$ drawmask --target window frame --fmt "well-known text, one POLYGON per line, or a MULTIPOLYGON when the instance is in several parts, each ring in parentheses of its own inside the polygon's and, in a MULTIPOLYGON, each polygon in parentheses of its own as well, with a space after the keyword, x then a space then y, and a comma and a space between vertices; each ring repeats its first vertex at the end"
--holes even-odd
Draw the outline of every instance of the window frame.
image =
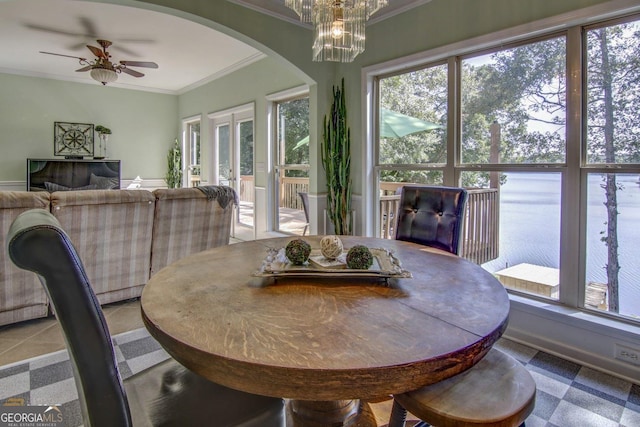
POLYGON ((365 228, 367 235, 375 235, 377 227, 378 179, 380 170, 400 168, 396 165, 380 165, 378 161, 378 132, 376 128, 379 102, 379 79, 427 67, 444 61, 449 63, 449 114, 447 134, 447 165, 420 165, 423 169, 444 171, 444 185, 455 185, 460 181, 461 173, 468 171, 561 173, 560 236, 560 298, 556 301, 534 295, 508 291, 514 295, 546 304, 559 304, 607 318, 636 326, 640 325, 640 320, 628 316, 585 308, 586 251, 587 177, 593 173, 623 173, 640 174, 640 164, 587 164, 586 159, 586 60, 586 30, 640 19, 640 5, 616 11, 605 7, 587 8, 576 13, 571 23, 558 31, 558 18, 552 18, 441 47, 414 55, 367 67, 361 71, 366 89, 363 94, 364 120, 366 127, 366 142, 363 150, 366 163, 363 173, 364 182, 370 183, 363 192, 368 213, 365 217, 365 228), (516 164, 510 163, 461 163, 461 59, 493 52, 564 35, 566 42, 566 90, 565 161, 561 163, 516 164))

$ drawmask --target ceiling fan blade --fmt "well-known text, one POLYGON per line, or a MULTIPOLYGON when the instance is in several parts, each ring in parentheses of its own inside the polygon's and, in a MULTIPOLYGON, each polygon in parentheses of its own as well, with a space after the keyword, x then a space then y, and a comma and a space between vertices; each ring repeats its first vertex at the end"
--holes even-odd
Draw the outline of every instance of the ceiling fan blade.
POLYGON ((143 77, 144 75, 143 73, 127 68, 121 68, 121 71, 130 75, 134 77, 143 77))
POLYGON ((79 16, 78 19, 79 24, 83 27, 86 35, 91 37, 94 38, 98 38, 98 31, 96 26, 94 22, 91 18, 84 16, 79 16))
POLYGON ((66 57, 71 58, 78 59, 82 61, 86 61, 86 58, 62 54, 52 53, 50 52, 40 51, 40 53, 52 55, 66 57))
POLYGON ((94 46, 88 45, 86 45, 96 57, 102 58, 106 58, 105 53, 99 48, 94 46))
POLYGON ((74 71, 78 72, 85 72, 90 70, 94 67, 92 65, 88 65, 88 66, 83 67, 74 71))
POLYGON ((36 24, 24 23, 26 24, 22 24, 27 28, 34 30, 64 35, 69 36, 85 36, 84 34, 76 33, 71 31, 67 31, 50 27, 40 25, 36 24))
POLYGON ((152 68, 157 69, 159 65, 154 62, 150 62, 132 61, 120 61, 120 65, 121 64, 127 67, 130 66, 139 67, 152 68))

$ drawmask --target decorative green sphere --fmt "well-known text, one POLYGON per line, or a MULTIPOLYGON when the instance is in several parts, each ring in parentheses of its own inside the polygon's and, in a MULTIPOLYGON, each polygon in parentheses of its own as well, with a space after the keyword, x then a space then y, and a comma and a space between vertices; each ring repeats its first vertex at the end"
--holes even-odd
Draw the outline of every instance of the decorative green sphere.
POLYGON ((373 256, 370 250, 366 246, 360 245, 356 245, 349 250, 347 254, 346 259, 347 267, 353 269, 367 269, 372 266, 373 262, 373 256))
POLYGON ((310 244, 305 241, 301 239, 295 239, 288 243, 285 249, 285 254, 291 263, 295 265, 301 265, 307 262, 311 252, 311 248, 310 244))

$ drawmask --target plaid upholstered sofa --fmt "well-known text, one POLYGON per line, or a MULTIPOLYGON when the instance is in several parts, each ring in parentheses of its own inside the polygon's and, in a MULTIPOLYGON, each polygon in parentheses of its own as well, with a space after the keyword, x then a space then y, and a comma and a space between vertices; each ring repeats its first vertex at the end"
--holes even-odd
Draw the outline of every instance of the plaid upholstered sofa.
MULTIPOLYGON (((152 192, 144 190, 98 190, 47 192, 24 192, 0 191, 0 238, 6 248, 5 237, 10 224, 19 213, 32 208, 48 209, 59 221, 76 246, 99 301, 104 304, 138 297, 149 278, 163 267, 189 254, 229 243, 233 206, 238 198, 231 188, 210 186, 207 192, 194 188, 172 189, 159 189, 152 192)), ((18 269, 9 260, 4 247, 0 259, 0 325, 8 324, 49 315, 49 306, 46 295, 36 276, 18 269)))

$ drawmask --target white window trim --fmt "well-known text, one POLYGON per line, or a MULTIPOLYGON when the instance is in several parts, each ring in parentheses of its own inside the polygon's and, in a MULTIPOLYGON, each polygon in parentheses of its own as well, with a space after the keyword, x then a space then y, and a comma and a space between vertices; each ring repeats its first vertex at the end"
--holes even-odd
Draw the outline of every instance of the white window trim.
MULTIPOLYGON (((191 150, 189 137, 187 133, 189 126, 190 125, 196 122, 200 122, 202 131, 202 115, 197 115, 189 117, 182 119, 182 136, 181 140, 182 154, 182 186, 187 187, 191 184, 187 182, 188 180, 188 167, 190 162, 191 154, 191 150)), ((201 171, 202 173, 202 165, 200 165, 201 171)), ((201 153, 201 162, 202 160, 202 152, 201 153)), ((202 133, 201 135, 201 142, 202 140, 202 133)), ((200 149, 202 150, 202 144, 200 149)))

